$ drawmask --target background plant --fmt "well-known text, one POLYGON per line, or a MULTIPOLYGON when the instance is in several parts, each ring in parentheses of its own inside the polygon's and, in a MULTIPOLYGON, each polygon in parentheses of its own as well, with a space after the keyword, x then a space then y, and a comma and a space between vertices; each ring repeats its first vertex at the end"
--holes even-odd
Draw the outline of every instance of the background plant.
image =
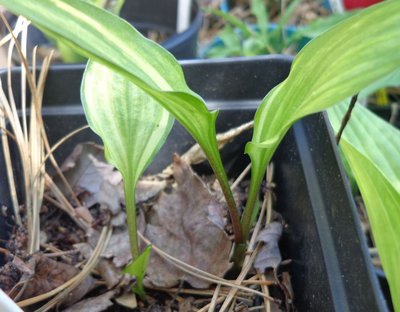
MULTIPOLYGON (((127 23, 108 13, 78 0, 62 1, 43 0, 32 3, 21 0, 1 0, 0 2, 16 13, 25 15, 40 27, 60 38, 83 54, 111 68, 128 79, 162 105, 183 124, 203 148, 223 189, 229 206, 232 224, 235 228, 236 240, 238 244, 245 242, 250 229, 250 222, 258 196, 258 191, 267 165, 280 142, 292 124, 304 116, 327 108, 355 94, 375 81, 395 70, 400 66, 400 56, 397 52, 400 48, 400 21, 396 13, 400 10, 400 1, 387 1, 363 11, 340 23, 308 44, 298 55, 294 61, 289 77, 266 96, 256 113, 253 137, 246 147, 246 151, 250 156, 252 163, 252 173, 249 197, 242 221, 242 231, 237 229, 238 217, 221 161, 215 139, 215 121, 217 113, 208 111, 202 99, 187 87, 179 65, 172 56, 157 45, 145 39, 127 23), (128 43, 126 39, 128 35, 132 39, 128 43)), ((400 273, 389 280, 393 295, 398 293, 398 283, 394 283, 392 279, 399 279, 400 273)), ((384 262, 389 265, 397 261, 386 254, 389 260, 384 262)), ((399 309, 399 302, 394 300, 396 308, 399 309)), ((394 235, 390 235, 391 240, 398 240, 394 235)))
POLYGON ((223 29, 219 33, 217 39, 213 41, 209 47, 205 49, 205 56, 210 58, 219 57, 250 56, 267 54, 286 53, 292 54, 300 50, 303 45, 335 24, 355 13, 354 11, 341 14, 333 14, 327 17, 323 17, 319 18, 305 26, 289 26, 288 23, 294 12, 301 2, 300 0, 292 1, 286 9, 282 10, 280 18, 277 24, 272 24, 269 19, 269 13, 264 0, 250 0, 250 10, 256 20, 256 24, 252 25, 245 22, 231 13, 227 13, 221 10, 211 9, 206 11, 222 18, 225 22, 223 29))

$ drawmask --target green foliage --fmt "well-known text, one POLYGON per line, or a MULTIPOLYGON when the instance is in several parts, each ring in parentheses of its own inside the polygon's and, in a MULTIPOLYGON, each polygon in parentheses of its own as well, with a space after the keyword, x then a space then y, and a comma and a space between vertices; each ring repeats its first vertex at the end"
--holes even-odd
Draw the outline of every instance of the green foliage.
POLYGON ((216 43, 207 50, 205 54, 208 58, 217 57, 246 56, 250 56, 274 53, 281 53, 290 50, 298 50, 306 41, 319 35, 339 22, 355 14, 357 11, 348 12, 341 14, 333 14, 325 18, 320 18, 303 27, 288 27, 289 20, 293 14, 294 10, 298 7, 300 0, 292 1, 282 14, 277 25, 273 26, 268 24, 269 20, 267 8, 263 0, 253 0, 251 3, 251 11, 256 19, 256 27, 247 24, 240 19, 229 13, 222 12, 221 10, 209 9, 207 11, 224 19, 226 24, 217 37, 221 40, 221 43, 216 43))
MULTIPOLYGON (((345 20, 308 44, 296 57, 289 77, 266 96, 256 113, 253 137, 246 147, 246 152, 250 155, 252 163, 252 175, 249 199, 241 222, 245 239, 248 235, 260 184, 267 165, 278 145, 292 124, 304 116, 327 108, 354 94, 398 68, 400 64, 400 20, 398 16, 400 1, 389 0, 361 12, 345 20)), ((233 227, 238 225, 238 215, 220 157, 215 138, 215 121, 217 113, 208 111, 202 99, 188 88, 180 66, 172 56, 156 44, 144 38, 128 24, 109 13, 77 0, 39 0, 34 2, 22 0, 0 0, 10 10, 30 18, 36 25, 49 32, 83 54, 108 67, 130 81, 176 117, 190 132, 204 150, 220 182, 230 208, 233 227)), ((357 180, 381 178, 382 171, 375 170, 371 160, 351 145, 344 143, 343 150, 351 165, 357 180), (357 169, 356 158, 372 171, 364 174, 357 169)), ((139 169, 129 166, 124 158, 131 154, 123 154, 121 159, 110 153, 112 143, 106 143, 107 157, 121 170, 131 171, 131 182, 136 179, 147 162, 143 161, 139 169)), ((105 116, 87 109, 88 119, 95 131, 107 139, 111 138, 110 128, 96 123, 95 118, 105 116)), ((397 187, 390 184, 393 180, 383 185, 382 193, 394 202, 398 202, 397 187)), ((390 269, 393 258, 389 255, 385 265, 389 267, 388 274, 395 274, 390 269)), ((236 242, 244 242, 240 237, 241 231, 235 228, 236 242)), ((126 138, 125 126, 129 128, 125 123, 120 132, 121 139, 126 138)), ((386 200, 374 198, 369 205, 386 200)), ((372 186, 367 184, 359 189, 369 190, 372 186)), ((396 232, 386 235, 387 239, 392 239, 396 232)), ((391 284, 397 286, 397 280, 393 278, 391 284)), ((103 105, 111 109, 109 101, 103 105)), ((374 226, 382 229, 382 223, 374 226)))
POLYGON ((133 84, 123 76, 98 63, 89 61, 82 81, 81 96, 83 105, 88 122, 92 130, 102 138, 105 148, 106 159, 120 171, 123 175, 128 226, 131 243, 131 249, 133 257, 137 257, 139 253, 137 237, 135 198, 135 189, 137 181, 163 144, 173 125, 173 117, 160 105, 146 93, 133 84))
POLYGON ((400 11, 400 1, 385 1, 385 2, 365 10, 345 20, 312 41, 298 54, 294 61, 289 77, 282 83, 271 91, 263 101, 255 116, 255 123, 252 141, 246 145, 246 150, 252 161, 252 174, 249 198, 243 218, 243 232, 248 234, 251 215, 261 181, 267 165, 280 142, 292 124, 304 116, 325 109, 358 92, 372 83, 400 67, 400 40, 392 39, 400 37, 400 20, 395 12, 400 11))
POLYGON ((145 299, 145 292, 143 284, 143 282, 145 274, 152 248, 152 246, 148 245, 140 255, 129 264, 128 263, 127 267, 122 271, 136 277, 136 282, 133 288, 133 291, 137 294, 143 299, 145 299))
POLYGON ((1 0, 0 3, 7 7, 15 13, 23 15, 32 20, 35 25, 63 41, 83 55, 107 66, 128 79, 162 105, 187 129, 203 149, 220 184, 228 204, 236 241, 241 242, 240 222, 235 202, 221 160, 216 139, 215 121, 217 116, 217 112, 209 112, 202 98, 189 89, 186 84, 182 70, 179 64, 170 53, 156 43, 145 38, 127 22, 108 12, 79 0, 40 0, 36 1, 12 0, 1 0))
MULTIPOLYGON (((366 207, 374 238, 382 263, 388 279, 394 305, 396 311, 400 311, 400 269, 398 265, 398 259, 400 259, 400 177, 400 131, 378 117, 360 105, 356 105, 351 118, 343 133, 340 143, 343 153, 351 168, 354 177, 358 185, 366 207)), ((329 109, 329 118, 336 132, 340 127, 341 121, 347 110, 347 103, 342 103, 329 109)))
POLYGON ((314 38, 320 35, 326 31, 330 28, 342 21, 354 15, 359 12, 356 9, 351 11, 347 11, 339 14, 338 13, 329 15, 329 16, 317 19, 311 22, 307 25, 303 27, 299 27, 293 35, 287 38, 287 44, 290 45, 294 43, 298 42, 304 38, 314 38))
MULTIPOLYGON (((66 44, 65 44, 63 40, 59 38, 52 38, 51 35, 47 34, 50 40, 53 40, 56 46, 59 51, 64 62, 69 63, 82 63, 86 61, 86 58, 78 53, 76 51, 66 44)), ((117 15, 119 15, 121 9, 125 1, 126 0, 115 0, 111 1, 107 0, 82 0, 88 3, 107 10, 117 15)))

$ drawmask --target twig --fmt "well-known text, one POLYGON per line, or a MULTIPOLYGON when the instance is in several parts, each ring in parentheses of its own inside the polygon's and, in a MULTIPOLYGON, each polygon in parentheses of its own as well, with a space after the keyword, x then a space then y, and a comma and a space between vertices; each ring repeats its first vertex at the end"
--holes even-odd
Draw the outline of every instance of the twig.
POLYGON ((345 115, 342 120, 341 126, 336 136, 336 143, 339 144, 342 134, 349 120, 350 120, 352 111, 357 101, 358 94, 357 94, 352 97, 350 102, 349 107, 345 115))
MULTIPOLYGON (((39 169, 41 169, 45 164, 45 163, 50 156, 64 143, 69 139, 76 135, 82 131, 89 128, 89 125, 85 125, 71 132, 58 141, 57 143, 52 146, 43 159, 42 163, 40 165, 39 169)), ((36 176, 35 176, 34 180, 38 177, 36 176)), ((39 173, 38 171, 37 176, 39 173)))
POLYGON ((83 219, 80 215, 78 219, 78 213, 77 215, 76 211, 56 185, 48 174, 46 174, 45 177, 46 184, 54 196, 57 198, 58 202, 46 195, 44 195, 45 198, 51 202, 71 216, 72 219, 81 227, 86 231, 90 228, 90 224, 87 220, 83 219))
POLYGON ((14 213, 16 224, 21 227, 22 225, 21 217, 19 211, 19 205, 17 195, 14 175, 13 170, 13 163, 12 165, 10 150, 6 131, 1 130, 5 129, 6 125, 4 111, 0 109, 0 118, 1 136, 1 140, 3 149, 3 153, 6 167, 8 184, 11 198, 12 205, 14 213))
MULTIPOLYGON (((159 248, 152 243, 152 250, 155 252, 165 260, 173 265, 182 271, 191 275, 210 282, 213 283, 219 284, 241 290, 250 293, 264 297, 275 302, 277 299, 267 296, 261 292, 254 290, 250 288, 235 284, 227 280, 217 276, 204 271, 188 264, 170 255, 159 248)), ((147 244, 151 244, 151 242, 138 231, 138 237, 142 240, 147 244)))
POLYGON ((272 198, 272 189, 274 185, 273 183, 274 169, 274 164, 272 163, 268 166, 267 171, 266 178, 267 188, 266 192, 265 197, 267 201, 266 206, 267 211, 266 214, 266 222, 265 224, 266 226, 271 222, 272 214, 273 203, 272 198))
MULTIPOLYGON (((250 270, 258 252, 260 244, 257 244, 256 248, 255 249, 248 260, 244 264, 242 268, 241 272, 238 277, 235 281, 234 283, 240 286, 242 282, 250 270)), ((237 292, 238 288, 236 287, 231 289, 220 310, 220 311, 224 311, 229 307, 237 292)), ((263 294, 263 297, 274 301, 274 299, 267 295, 263 294)))
MULTIPOLYGON (((264 300, 264 304, 265 310, 267 312, 271 312, 271 306, 270 301, 266 300, 264 300)), ((269 289, 267 285, 261 285, 261 288, 264 293, 268 295, 269 295, 269 289)), ((266 281, 265 275, 261 273, 259 273, 259 279, 264 282, 266 281)))
POLYGON ((236 180, 232 183, 231 187, 232 191, 237 187, 242 180, 246 177, 249 172, 251 168, 251 163, 247 165, 247 166, 242 172, 236 180))
POLYGON ((397 121, 399 115, 400 109, 400 105, 397 103, 392 103, 391 106, 391 115, 389 121, 390 124, 395 125, 397 121))
POLYGON ((210 312, 214 312, 215 309, 218 302, 219 293, 221 286, 221 284, 218 284, 215 290, 211 301, 210 304, 208 311, 210 312))

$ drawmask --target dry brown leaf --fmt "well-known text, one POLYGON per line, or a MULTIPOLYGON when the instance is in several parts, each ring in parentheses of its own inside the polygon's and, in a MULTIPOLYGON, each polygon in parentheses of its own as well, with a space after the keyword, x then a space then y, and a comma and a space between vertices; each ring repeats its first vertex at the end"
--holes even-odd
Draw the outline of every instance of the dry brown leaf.
POLYGON ((108 245, 102 256, 105 258, 111 259, 117 268, 121 268, 130 262, 132 258, 130 248, 129 236, 127 228, 119 230, 115 230, 111 237, 108 245))
MULTIPOLYGON (((80 214, 90 213, 84 210, 96 204, 100 204, 103 208, 107 208, 113 216, 112 222, 113 226, 121 226, 125 224, 126 214, 120 211, 125 202, 124 197, 122 176, 113 166, 105 162, 103 152, 103 148, 93 143, 83 143, 76 146, 70 156, 66 159, 61 168, 67 180, 77 195, 80 195, 84 202, 86 207, 78 207, 80 214)), ((149 178, 138 181, 136 192, 136 202, 142 202, 154 197, 162 191, 166 186, 166 182, 154 179, 150 177, 149 178)), ((63 183, 56 176, 55 181, 64 194, 68 195, 68 192, 63 183)))
POLYGON ((271 268, 276 269, 281 262, 281 255, 278 243, 281 236, 283 227, 281 223, 274 221, 267 225, 267 227, 260 231, 258 236, 257 241, 261 241, 265 243, 264 244, 257 255, 254 263, 254 267, 259 271, 264 272, 266 268, 271 268))
MULTIPOLYGON (((83 199, 87 207, 91 207, 95 204, 100 204, 106 206, 110 211, 112 215, 118 214, 121 210, 121 205, 124 200, 122 181, 122 177, 120 173, 114 169, 114 167, 104 162, 103 149, 97 145, 92 143, 83 143, 76 146, 73 152, 66 160, 61 167, 67 180, 78 195, 85 192, 83 199)), ((56 183, 61 186, 61 183, 56 183)))
MULTIPOLYGON (((34 271, 33 275, 29 280, 25 289, 20 299, 26 299, 40 295, 50 291, 60 286, 78 274, 80 271, 76 268, 74 266, 51 259, 39 253, 32 256, 31 260, 34 265, 34 271)), ((89 275, 84 281, 69 294, 63 303, 65 305, 70 305, 78 301, 89 291, 94 287, 94 279, 89 275)))
POLYGON ((100 312, 105 310, 113 305, 113 303, 111 300, 114 296, 115 295, 115 291, 110 291, 98 296, 86 299, 83 300, 64 310, 61 312, 100 312))
POLYGON ((134 309, 137 308, 138 305, 137 300, 135 293, 131 292, 123 294, 119 297, 115 298, 115 300, 118 304, 122 306, 130 309, 134 309))
MULTIPOLYGON (((144 234, 154 245, 171 255, 187 263, 205 271, 222 277, 230 267, 229 258, 232 243, 221 227, 224 222, 223 217, 225 208, 211 194, 199 177, 192 171, 187 163, 175 155, 174 160, 174 176, 177 186, 170 194, 163 192, 153 207, 146 215, 146 224, 144 234)), ((194 287, 199 288, 209 287, 209 283, 184 273, 166 262, 154 253, 152 253, 147 272, 148 280, 153 284, 160 287, 171 287, 177 285, 180 280, 185 280, 194 287)))

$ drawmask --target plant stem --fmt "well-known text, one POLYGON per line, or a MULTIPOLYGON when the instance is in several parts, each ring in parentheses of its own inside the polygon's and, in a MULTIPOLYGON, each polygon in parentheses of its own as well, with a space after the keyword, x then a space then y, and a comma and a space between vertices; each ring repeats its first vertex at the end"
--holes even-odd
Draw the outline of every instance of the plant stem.
POLYGON ((267 165, 270 161, 277 147, 278 146, 274 146, 274 147, 266 149, 258 156, 251 156, 251 162, 252 166, 251 171, 251 179, 249 191, 245 209, 242 218, 241 223, 244 242, 247 240, 250 231, 251 225, 251 221, 256 201, 258 199, 259 189, 263 179, 267 165), (262 170, 256 168, 258 168, 265 168, 262 170), (262 164, 266 164, 265 166, 262 164))
MULTIPOLYGON (((219 153, 217 155, 206 153, 207 157, 216 177, 219 182, 228 206, 228 209, 231 220, 232 228, 234 233, 235 243, 239 244, 243 243, 243 238, 239 214, 236 205, 230 186, 228 179, 224 170, 222 169, 224 168, 219 153)), ((208 149, 203 149, 204 152, 208 149)))
POLYGON ((336 136, 336 143, 339 144, 341 137, 345 128, 351 117, 352 110, 353 110, 355 105, 357 101, 358 93, 351 98, 351 101, 348 109, 345 115, 342 120, 341 126, 336 136))
POLYGON ((135 193, 136 185, 132 185, 128 179, 124 179, 124 185, 125 201, 127 217, 128 230, 130 242, 130 247, 133 260, 137 258, 140 254, 139 249, 137 231, 136 211, 135 198, 135 193))
MULTIPOLYGON (((248 237, 250 230, 251 224, 251 216, 252 216, 256 201, 258 197, 259 188, 261 184, 263 176, 264 175, 259 175, 261 176, 256 178, 258 179, 251 179, 250 187, 248 195, 248 200, 247 200, 245 209, 242 217, 242 221, 241 223, 243 236, 244 241, 246 241, 248 237)), ((252 171, 252 177, 254 174, 253 169, 252 171)))

